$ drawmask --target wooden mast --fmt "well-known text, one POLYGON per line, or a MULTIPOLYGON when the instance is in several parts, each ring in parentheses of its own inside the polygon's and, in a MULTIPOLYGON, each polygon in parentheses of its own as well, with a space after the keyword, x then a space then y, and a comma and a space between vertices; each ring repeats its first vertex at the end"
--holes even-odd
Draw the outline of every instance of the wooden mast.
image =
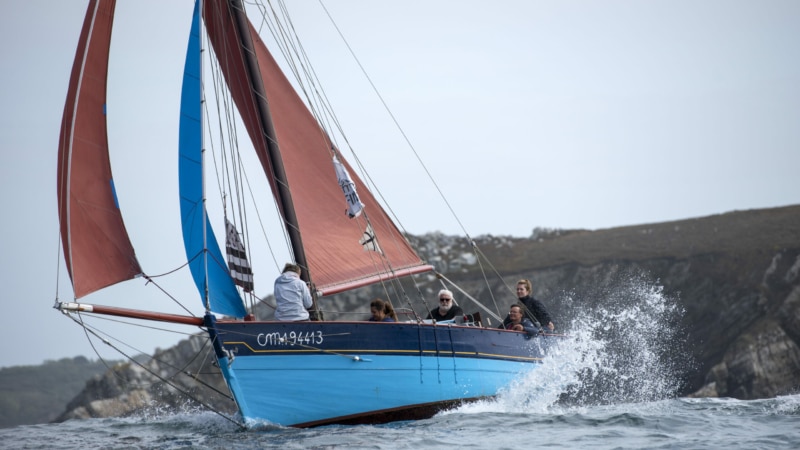
MULTIPOLYGON (((243 50, 244 62, 252 91, 255 105, 265 138, 266 146, 274 177, 279 205, 282 212, 296 263, 304 269, 301 274, 301 279, 310 284, 310 273, 302 241, 297 218, 282 159, 278 145, 265 90, 261 78, 255 47, 251 38, 249 22, 243 4, 241 0, 229 0, 229 7, 234 19, 233 23, 241 46, 243 50)), ((316 289, 311 289, 313 301, 313 309, 312 320, 322 320, 322 315, 318 308, 316 289)))

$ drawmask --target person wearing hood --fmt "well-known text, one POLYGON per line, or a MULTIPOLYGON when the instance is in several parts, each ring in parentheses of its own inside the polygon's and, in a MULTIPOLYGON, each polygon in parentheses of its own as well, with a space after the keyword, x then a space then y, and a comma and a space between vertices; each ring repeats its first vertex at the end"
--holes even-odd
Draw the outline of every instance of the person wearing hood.
POLYGON ((311 294, 307 285, 300 277, 301 269, 297 264, 287 263, 284 267, 282 274, 275 281, 274 292, 276 303, 275 319, 281 321, 302 321, 309 320, 309 313, 307 309, 313 305, 311 294))

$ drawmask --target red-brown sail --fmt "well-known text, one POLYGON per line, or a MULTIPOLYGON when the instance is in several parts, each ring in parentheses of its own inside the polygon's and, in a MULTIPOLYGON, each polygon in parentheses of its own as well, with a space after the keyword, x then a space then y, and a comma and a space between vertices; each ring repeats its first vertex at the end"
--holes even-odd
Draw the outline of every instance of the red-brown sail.
POLYGON ((343 194, 339 188, 332 160, 330 140, 286 78, 249 21, 245 31, 251 35, 244 40, 252 42, 258 68, 249 72, 244 49, 241 44, 233 8, 242 6, 239 2, 208 0, 205 7, 204 16, 209 36, 233 97, 276 196, 279 192, 268 150, 268 140, 273 140, 279 149, 285 175, 293 201, 293 207, 309 270, 318 289, 324 293, 334 293, 383 279, 431 270, 430 266, 424 265, 383 209, 349 165, 342 159, 352 177, 383 252, 366 251, 360 243, 367 224, 363 217, 356 219, 348 218, 343 194), (259 109, 265 102, 258 97, 262 91, 265 95, 271 123, 267 123, 259 109))
POLYGON ((116 199, 108 154, 105 108, 107 67, 115 0, 92 0, 89 4, 73 66, 60 132, 58 164, 58 206, 63 249, 68 270, 72 279, 75 297, 78 298, 118 282, 130 279, 140 274, 141 270, 125 228, 116 199))

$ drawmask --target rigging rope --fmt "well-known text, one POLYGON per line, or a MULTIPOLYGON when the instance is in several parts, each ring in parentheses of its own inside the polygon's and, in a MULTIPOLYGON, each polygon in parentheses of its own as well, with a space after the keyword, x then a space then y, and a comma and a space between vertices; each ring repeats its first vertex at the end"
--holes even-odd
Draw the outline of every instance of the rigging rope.
POLYGON ((321 0, 317 0, 323 9, 328 17, 364 76, 367 80, 389 116, 395 125, 430 180, 434 186, 453 217, 457 222, 465 235, 469 238, 469 234, 452 207, 420 156, 405 132, 367 72, 333 18, 321 0))
MULTIPOLYGON (((266 26, 277 43, 307 101, 310 110, 324 131, 334 144, 330 152, 337 154, 337 134, 332 132, 332 124, 352 154, 363 180, 369 184, 371 191, 379 197, 392 218, 400 229, 405 230, 402 222, 392 209, 365 168, 342 128, 301 42, 290 17, 284 1, 276 0, 277 8, 269 1, 269 15, 266 6, 258 4, 262 18, 261 27, 266 26)), ((473 250, 479 265, 479 269, 487 286, 489 286, 486 270, 481 262, 481 258, 488 263, 498 278, 502 279, 486 257, 478 248, 476 242, 472 239, 414 146, 369 75, 323 2, 319 0, 320 5, 369 84, 408 146, 461 229, 473 250)), ((398 295, 408 301, 409 306, 413 309, 413 304, 400 284, 391 283, 398 295)), ((374 261, 376 267, 381 264, 386 272, 394 273, 388 261, 374 261)), ((412 277, 422 303, 426 304, 416 277, 412 277)), ((382 282, 383 290, 391 304, 392 297, 386 284, 382 282)), ((489 290, 495 310, 500 311, 493 293, 489 290)), ((504 279, 502 283, 511 291, 504 279)))
MULTIPOLYGON (((269 15, 266 6, 258 5, 262 19, 259 28, 267 27, 290 68, 296 82, 305 99, 310 111, 320 125, 320 135, 330 152, 332 158, 338 155, 337 135, 331 131, 333 123, 352 153, 364 179, 371 181, 349 142, 332 108, 329 100, 304 49, 283 1, 277 0, 277 9, 270 1, 269 15), (332 145, 326 144, 329 138, 332 145)), ((396 273, 390 262, 384 257, 376 258, 374 254, 369 253, 375 273, 396 273)), ((369 216, 365 211, 361 218, 353 221, 353 225, 359 233, 366 229, 370 222, 369 216)), ((400 284, 396 284, 393 277, 391 284, 398 297, 407 299, 410 307, 414 308, 400 284)), ((391 304, 393 296, 389 294, 389 288, 385 282, 381 282, 385 294, 391 304)))
MULTIPOLYGON (((92 334, 102 342, 134 364, 172 388, 202 406, 243 429, 246 428, 244 424, 237 421, 173 383, 170 379, 166 378, 155 372, 126 353, 99 334, 99 330, 96 330, 84 323, 80 313, 76 314, 80 320, 76 319, 71 313, 64 311, 62 312, 69 317, 77 324, 82 327, 95 353, 103 362, 109 370, 112 370, 99 354, 93 342, 88 338, 88 334, 92 334)), ((232 400, 232 397, 226 395, 218 390, 214 389, 214 391, 232 400)), ((183 368, 179 373, 187 373, 183 368)), ((119 376, 113 370, 114 376, 119 376)), ((163 362, 154 358, 156 361, 163 362)), ((199 352, 195 357, 199 356, 199 352)))

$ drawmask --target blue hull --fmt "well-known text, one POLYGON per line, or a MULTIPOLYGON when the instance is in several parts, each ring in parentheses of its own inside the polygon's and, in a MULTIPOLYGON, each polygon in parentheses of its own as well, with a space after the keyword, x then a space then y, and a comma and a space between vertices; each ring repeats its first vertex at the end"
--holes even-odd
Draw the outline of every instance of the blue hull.
POLYGON ((474 327, 402 323, 336 322, 216 322, 207 317, 207 324, 224 377, 246 422, 250 424, 266 421, 280 425, 304 427, 335 423, 374 423, 430 417, 440 410, 463 402, 496 395, 499 390, 521 374, 534 368, 543 356, 548 338, 540 337, 529 339, 522 333, 474 327))

